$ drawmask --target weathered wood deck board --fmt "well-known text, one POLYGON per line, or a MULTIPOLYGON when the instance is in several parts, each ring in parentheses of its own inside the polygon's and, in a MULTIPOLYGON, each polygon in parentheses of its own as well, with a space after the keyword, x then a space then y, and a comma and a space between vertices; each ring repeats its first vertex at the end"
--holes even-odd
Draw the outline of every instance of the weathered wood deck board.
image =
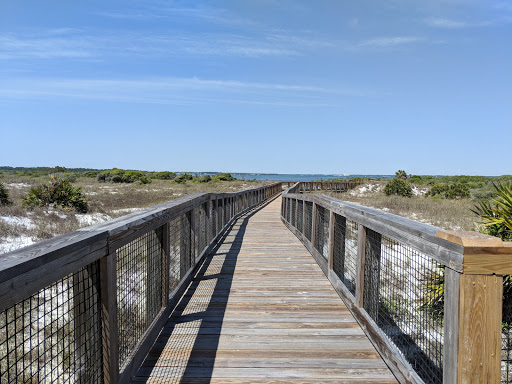
POLYGON ((280 221, 280 198, 254 213, 239 219, 222 243, 212 255, 208 257, 171 316, 134 380, 150 383, 320 383, 396 383, 396 380, 309 253, 297 239, 280 221))

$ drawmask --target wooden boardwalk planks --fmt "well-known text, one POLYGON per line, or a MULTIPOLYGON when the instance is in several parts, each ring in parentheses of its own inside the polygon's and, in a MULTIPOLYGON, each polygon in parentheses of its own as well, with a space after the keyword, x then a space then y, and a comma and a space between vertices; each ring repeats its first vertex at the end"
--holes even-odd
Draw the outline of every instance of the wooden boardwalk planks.
POLYGON ((276 199, 261 209, 238 220, 217 249, 207 258, 165 326, 134 380, 138 382, 157 383, 365 383, 396 383, 396 380, 360 328, 312 257, 300 242, 280 221, 280 199, 276 199))

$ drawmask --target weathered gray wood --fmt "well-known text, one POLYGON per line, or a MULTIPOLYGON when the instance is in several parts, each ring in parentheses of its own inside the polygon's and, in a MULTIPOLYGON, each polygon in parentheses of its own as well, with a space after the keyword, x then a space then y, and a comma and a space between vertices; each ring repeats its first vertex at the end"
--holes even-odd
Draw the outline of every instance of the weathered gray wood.
POLYGON ((364 278, 365 262, 366 232, 366 228, 362 225, 358 225, 358 243, 357 254, 356 287, 355 293, 356 305, 361 308, 363 308, 364 292, 364 285, 365 283, 364 278))
POLYGON ((457 271, 462 271, 464 247, 440 238, 435 235, 441 229, 435 227, 375 209, 370 208, 338 200, 327 196, 291 194, 287 196, 312 202, 365 226, 390 238, 405 244, 418 251, 425 254, 446 266, 457 271))
POLYGON ((419 377, 411 366, 403 357, 399 350, 391 343, 387 337, 365 311, 359 307, 346 287, 332 271, 329 278, 339 295, 343 300, 363 330, 369 337, 372 343, 400 383, 424 384, 423 380, 419 377))
MULTIPOLYGON (((87 231, 77 231, 59 236, 52 239, 42 241, 24 248, 0 255, 0 282, 5 282, 19 275, 45 265, 73 253, 76 260, 98 249, 106 246, 107 232, 87 231)), ((81 266, 88 264, 89 263, 85 263, 81 266)))
POLYGON ((241 230, 240 226, 247 219, 239 220, 226 235, 226 243, 219 244, 210 262, 204 264, 195 276, 197 280, 190 285, 190 290, 183 298, 164 329, 135 380, 153 381, 172 380, 184 382, 194 377, 210 382, 221 376, 223 383, 236 378, 244 382, 251 382, 255 379, 269 379, 269 375, 299 383, 305 378, 320 382, 333 379, 340 381, 392 383, 396 381, 375 352, 372 346, 357 328, 354 320, 346 310, 315 262, 308 253, 278 221, 279 201, 274 201, 264 209, 249 218, 247 227, 241 230))
POLYGON ((14 265, 4 271, 0 285, 0 312, 10 307, 24 299, 36 293, 40 290, 78 270, 80 268, 88 265, 106 255, 108 251, 106 239, 102 239, 84 246, 70 253, 62 253, 61 251, 66 248, 65 244, 60 244, 60 247, 54 253, 44 254, 35 258, 28 258, 25 263, 14 265), (41 260, 50 259, 52 260, 41 265, 41 260))
POLYGON ((444 326, 443 359, 443 384, 457 384, 459 343, 459 315, 460 281, 460 273, 447 268, 445 269, 444 284, 444 326))
POLYGON ((117 300, 117 286, 116 255, 114 253, 101 258, 100 263, 101 302, 102 308, 102 319, 103 361, 104 383, 114 384, 118 383, 119 377, 119 359, 118 355, 119 349, 118 337, 117 300))

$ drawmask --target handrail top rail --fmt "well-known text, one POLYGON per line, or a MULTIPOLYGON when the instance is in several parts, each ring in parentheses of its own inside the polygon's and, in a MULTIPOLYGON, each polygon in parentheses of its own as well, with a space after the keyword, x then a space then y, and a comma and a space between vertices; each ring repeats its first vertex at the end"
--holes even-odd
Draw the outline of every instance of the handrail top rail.
POLYGON ((297 183, 283 192, 283 196, 312 202, 357 222, 371 229, 409 245, 421 252, 427 253, 438 262, 445 266, 458 272, 492 274, 512 274, 512 245, 492 236, 476 232, 447 230, 380 210, 345 201, 321 194, 308 195, 290 192, 301 185, 297 183))
POLYGON ((66 262, 71 262, 68 257, 72 255, 75 260, 89 253, 97 253, 95 258, 99 258, 110 250, 114 249, 130 241, 134 237, 157 227, 167 220, 171 220, 188 210, 208 201, 222 198, 235 197, 253 192, 257 192, 281 184, 280 182, 234 192, 210 192, 193 194, 143 209, 105 222, 92 225, 46 240, 0 255, 0 282, 5 282, 20 274, 25 274, 48 263, 57 261, 61 258, 68 256, 66 262), (98 253, 101 248, 103 252, 98 253))

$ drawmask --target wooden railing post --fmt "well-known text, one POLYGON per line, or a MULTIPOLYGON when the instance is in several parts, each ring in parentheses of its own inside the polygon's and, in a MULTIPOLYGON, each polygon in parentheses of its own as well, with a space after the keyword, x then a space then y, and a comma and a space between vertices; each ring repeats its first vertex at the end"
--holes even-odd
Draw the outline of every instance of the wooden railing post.
POLYGON ((117 384, 119 380, 118 337, 117 299, 117 298, 116 251, 100 259, 100 277, 101 293, 102 315, 102 335, 103 357, 104 382, 110 384, 117 384))
POLYGON ((445 355, 443 363, 444 371, 444 383, 501 383, 501 341, 502 321, 503 275, 512 273, 512 246, 508 251, 499 238, 472 232, 439 231, 436 236, 464 247, 464 258, 462 274, 446 268, 445 277, 445 355))
POLYGON ((356 277, 356 281, 355 302, 358 307, 363 308, 364 284, 365 255, 366 239, 366 228, 362 225, 358 225, 358 239, 357 254, 356 277))

